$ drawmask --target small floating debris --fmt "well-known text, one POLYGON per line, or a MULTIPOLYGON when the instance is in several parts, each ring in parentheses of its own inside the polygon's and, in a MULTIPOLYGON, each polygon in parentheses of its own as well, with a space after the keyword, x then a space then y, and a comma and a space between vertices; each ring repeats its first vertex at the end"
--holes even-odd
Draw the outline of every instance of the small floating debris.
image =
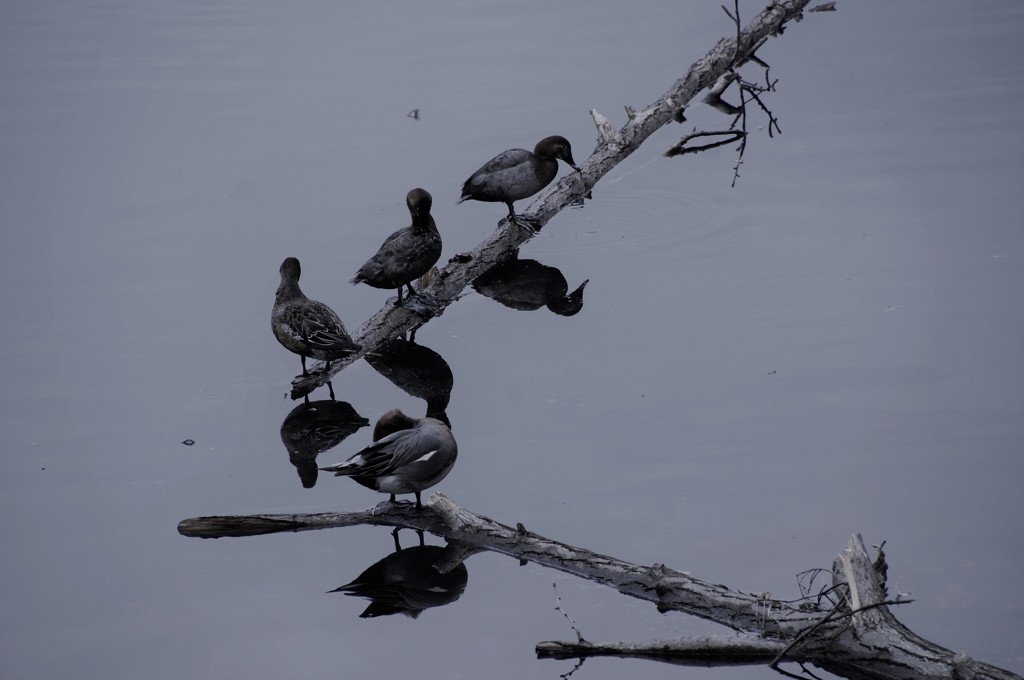
POLYGON ((189 438, 182 441, 182 444, 188 446, 192 446, 196 443, 195 442, 194 440, 189 438))
POLYGON ((420 120, 420 109, 416 108, 407 113, 407 117, 409 117, 415 120, 420 120))

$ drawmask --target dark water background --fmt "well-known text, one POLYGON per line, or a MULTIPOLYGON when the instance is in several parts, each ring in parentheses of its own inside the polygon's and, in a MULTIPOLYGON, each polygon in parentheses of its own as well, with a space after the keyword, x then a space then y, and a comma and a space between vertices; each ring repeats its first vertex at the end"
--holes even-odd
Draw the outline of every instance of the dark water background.
MULTIPOLYGON (((592 107, 622 125, 625 105, 648 105, 731 28, 718 3, 318 2, 46 2, 0 1, 0 365, 5 470, 0 482, 0 672, 6 678, 559 677, 572 663, 534 660, 536 641, 575 637, 555 607, 552 582, 588 640, 646 640, 720 630, 586 582, 487 553, 469 559, 467 591, 456 603, 410 618, 357 619, 366 603, 326 591, 345 583, 393 548, 386 528, 360 528, 216 541, 180 538, 176 522, 196 515, 363 509, 381 497, 346 480, 326 478, 304 490, 278 435, 299 359, 280 348, 267 328, 278 266, 286 255, 302 259, 304 288, 356 327, 383 304, 388 294, 346 282, 388 232, 408 222, 403 197, 415 185, 432 191, 446 258, 483 240, 504 212, 500 205, 455 204, 462 180, 495 152, 559 133, 572 141, 577 162, 593 149, 592 107)), ((923 637, 983 660, 1024 672, 1024 493, 1024 233, 1021 215, 1024 4, 1008 2, 841 2, 837 13, 811 15, 761 50, 780 86, 769 99, 784 134, 770 141, 757 114, 740 181, 730 189, 735 149, 670 160, 659 154, 692 128, 722 128, 728 119, 697 104, 685 124, 664 128, 596 187, 592 203, 559 214, 522 254, 562 270, 571 287, 590 279, 579 315, 513 311, 473 292, 416 336, 446 359, 455 377, 449 413, 462 455, 438 490, 475 512, 637 563, 662 563, 745 591, 795 597, 797 571, 828 565, 853 532, 888 543, 890 587, 916 599, 896 614, 923 637)), ((393 406, 419 415, 424 407, 360 361, 333 381, 339 396, 372 421, 393 406)), ((648 661, 587 661, 575 678, 768 678, 765 669, 685 670, 648 661)), ((334 463, 370 441, 366 428, 320 459, 334 463)))

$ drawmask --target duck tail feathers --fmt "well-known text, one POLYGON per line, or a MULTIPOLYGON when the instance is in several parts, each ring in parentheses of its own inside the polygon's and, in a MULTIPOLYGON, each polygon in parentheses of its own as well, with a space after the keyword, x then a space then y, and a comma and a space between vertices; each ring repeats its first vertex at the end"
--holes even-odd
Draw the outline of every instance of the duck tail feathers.
POLYGON ((336 476, 349 476, 358 473, 358 467, 349 462, 345 462, 334 465, 317 468, 322 471, 334 472, 336 476))

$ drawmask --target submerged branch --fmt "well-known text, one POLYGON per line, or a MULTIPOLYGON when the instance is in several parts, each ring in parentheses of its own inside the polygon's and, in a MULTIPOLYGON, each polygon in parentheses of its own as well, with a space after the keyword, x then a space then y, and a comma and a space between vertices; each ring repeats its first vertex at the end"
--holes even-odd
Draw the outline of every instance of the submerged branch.
POLYGON ((634 643, 623 642, 605 643, 547 641, 538 643, 535 649, 538 658, 564 659, 604 656, 651 659, 678 665, 712 666, 761 665, 769 663, 785 648, 785 644, 776 640, 766 640, 749 636, 737 637, 712 636, 634 643))
POLYGON ((211 538, 361 525, 383 525, 424 530, 442 537, 458 548, 441 570, 448 570, 482 549, 551 568, 615 588, 625 595, 654 603, 660 612, 679 611, 718 623, 740 633, 736 638, 697 638, 661 643, 596 645, 583 640, 577 629, 577 642, 543 642, 536 647, 539 656, 555 658, 608 655, 656 658, 674 663, 699 663, 712 665, 791 662, 810 663, 847 678, 923 679, 964 677, 1020 680, 1020 676, 954 653, 922 638, 899 623, 889 610, 885 585, 886 567, 882 552, 872 561, 860 536, 855 534, 833 565, 833 582, 829 590, 840 598, 835 605, 826 598, 805 597, 793 602, 776 600, 767 594, 756 595, 703 581, 661 564, 640 565, 553 540, 528 531, 521 523, 511 527, 461 507, 436 492, 420 511, 410 502, 384 502, 369 510, 347 513, 197 517, 182 521, 177 528, 182 535, 211 538))

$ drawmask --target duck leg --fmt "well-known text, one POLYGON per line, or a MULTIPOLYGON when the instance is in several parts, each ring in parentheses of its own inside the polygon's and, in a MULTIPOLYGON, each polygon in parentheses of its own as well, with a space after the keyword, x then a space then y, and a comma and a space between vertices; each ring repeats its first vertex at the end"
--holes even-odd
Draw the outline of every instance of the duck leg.
POLYGON ((422 290, 416 291, 410 287, 411 291, 407 296, 403 304, 406 308, 423 316, 430 317, 435 316, 438 312, 439 302, 435 296, 422 290))
POLYGON ((400 528, 396 527, 392 532, 395 548, 395 553, 401 550, 399 539, 399 534, 400 528))

